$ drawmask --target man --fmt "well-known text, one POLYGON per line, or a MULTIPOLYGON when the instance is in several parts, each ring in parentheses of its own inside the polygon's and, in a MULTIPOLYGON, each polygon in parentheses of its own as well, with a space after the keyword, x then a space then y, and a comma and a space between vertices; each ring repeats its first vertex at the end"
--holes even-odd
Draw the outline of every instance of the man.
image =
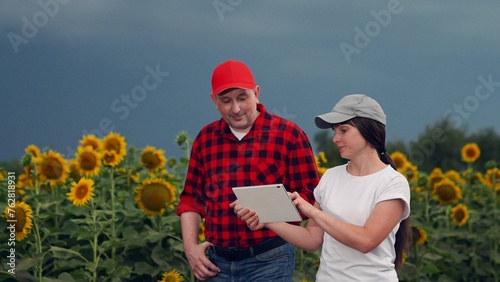
POLYGON ((216 67, 212 76, 212 92, 210 96, 222 118, 203 127, 193 142, 186 180, 177 210, 181 220, 184 251, 194 274, 199 280, 226 281, 291 281, 295 262, 295 249, 270 230, 266 228, 252 232, 242 220, 238 218, 229 204, 237 199, 231 187, 283 183, 290 192, 297 192, 310 202, 314 202, 313 190, 319 181, 319 177, 310 143, 306 135, 296 124, 268 112, 259 102, 260 88, 256 85, 251 70, 241 61, 229 60, 216 67), (205 218, 205 232, 206 242, 198 243, 198 233, 202 217, 205 218))

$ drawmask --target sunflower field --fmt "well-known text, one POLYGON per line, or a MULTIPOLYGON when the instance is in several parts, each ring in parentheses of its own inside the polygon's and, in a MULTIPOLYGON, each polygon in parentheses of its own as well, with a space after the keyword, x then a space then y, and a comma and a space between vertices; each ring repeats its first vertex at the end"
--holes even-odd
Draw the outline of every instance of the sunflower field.
MULTIPOLYGON (((100 139, 93 135, 82 136, 72 160, 51 149, 41 149, 35 145, 28 145, 22 158, 22 172, 0 170, 1 198, 0 206, 5 220, 0 220, 1 234, 0 281, 195 281, 183 252, 180 224, 175 209, 183 186, 191 142, 187 132, 180 132, 175 139, 184 156, 166 159, 164 151, 150 146, 140 149, 127 145, 124 135, 112 132, 100 139)), ((436 168, 429 172, 420 171, 401 151, 390 154, 396 163, 399 171, 407 177, 412 189, 412 220, 414 243, 406 258, 400 277, 402 281, 500 281, 500 208, 500 171, 493 160, 484 171, 473 166, 480 153, 480 148, 474 143, 464 144, 461 152, 463 160, 469 167, 463 171, 446 171, 436 168)), ((319 262, 319 251, 313 253, 297 249, 294 281, 314 281, 319 262)), ((327 159, 322 151, 316 157, 320 174, 327 169, 327 159)), ((202 224, 199 240, 204 241, 202 224)))
MULTIPOLYGON (((2 237, 0 280, 37 281, 183 281, 185 277, 190 278, 189 268, 183 252, 179 219, 175 212, 176 202, 184 180, 187 158, 171 159, 167 161, 163 150, 148 146, 140 151, 128 146, 124 136, 113 132, 101 139, 93 135, 84 136, 79 142, 78 149, 73 159, 66 159, 59 153, 49 149, 41 150, 35 145, 28 146, 22 162, 24 172, 17 175, 11 172, 2 172, 2 199, 10 199, 2 202, 5 219, 1 221, 2 237)), ((188 153, 189 145, 187 134, 181 133, 176 137, 179 147, 188 153)))

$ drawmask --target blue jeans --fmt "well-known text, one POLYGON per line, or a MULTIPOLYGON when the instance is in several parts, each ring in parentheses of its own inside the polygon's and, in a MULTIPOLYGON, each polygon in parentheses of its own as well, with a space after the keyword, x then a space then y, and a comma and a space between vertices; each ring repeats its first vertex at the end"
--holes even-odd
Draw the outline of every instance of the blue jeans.
POLYGON ((211 282, 244 282, 263 281, 267 282, 271 281, 276 282, 287 282, 292 281, 292 277, 295 265, 295 247, 289 244, 285 244, 250 258, 239 261, 228 261, 224 258, 219 256, 211 251, 209 255, 209 259, 222 270, 218 275, 210 279, 211 282))

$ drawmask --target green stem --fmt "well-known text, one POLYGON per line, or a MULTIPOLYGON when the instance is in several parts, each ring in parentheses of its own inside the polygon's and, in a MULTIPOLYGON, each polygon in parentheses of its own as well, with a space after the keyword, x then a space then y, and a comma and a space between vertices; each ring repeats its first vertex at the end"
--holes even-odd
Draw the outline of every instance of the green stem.
MULTIPOLYGON (((115 240, 117 236, 116 235, 115 223, 116 219, 115 212, 115 189, 114 172, 114 168, 110 168, 111 190, 110 188, 111 196, 111 210, 112 214, 111 223, 111 240, 115 240)), ((114 247, 114 243, 113 243, 111 259, 114 260, 115 258, 116 251, 116 247, 114 247)))
POLYGON ((415 260, 415 264, 419 269, 420 267, 421 261, 419 255, 418 246, 419 245, 415 243, 413 247, 414 256, 415 260))
MULTIPOLYGON (((37 254, 41 254, 42 252, 42 247, 39 229, 37 220, 36 218, 32 221, 34 222, 34 226, 36 241, 36 252, 37 254)), ((42 282, 43 278, 42 276, 43 274, 43 266, 42 264, 43 260, 41 257, 38 263, 37 262, 36 273, 37 278, 38 276, 38 281, 41 282, 42 282)), ((38 207, 37 209, 37 214, 38 212, 38 207)))
MULTIPOLYGON (((37 168, 36 163, 32 162, 34 169, 34 173, 35 195, 35 199, 36 209, 34 218, 33 222, 34 222, 36 241, 36 254, 38 255, 42 254, 42 246, 41 239, 38 222, 40 209, 40 205, 38 197, 40 193, 40 189, 38 180, 37 175, 37 168)), ((42 282, 43 276, 43 259, 41 258, 40 257, 36 267, 35 276, 38 277, 38 282, 42 282)))
POLYGON ((158 224, 157 228, 159 233, 161 234, 162 230, 162 225, 161 216, 159 215, 155 215, 155 216, 157 219, 157 226, 158 224))
POLYGON ((429 192, 427 191, 424 195, 425 206, 424 208, 426 224, 429 225, 430 223, 430 219, 429 208, 430 210, 429 203, 429 192))
POLYGON ((97 215, 93 199, 91 199, 91 211, 94 235, 92 244, 93 252, 93 259, 94 267, 93 278, 93 282, 97 282, 97 272, 98 262, 99 258, 97 254, 98 238, 98 234, 97 219, 97 215))
MULTIPOLYGON (((467 169, 469 172, 466 178, 466 185, 464 189, 464 199, 463 199, 465 207, 467 208, 471 207, 471 204, 473 196, 473 183, 472 181, 475 171, 473 168, 472 163, 468 163, 468 169, 467 169)), ((470 242, 471 246, 471 259, 472 269, 478 269, 478 264, 477 266, 478 260, 476 255, 476 249, 477 251, 476 244, 476 240, 472 239, 470 242)), ((474 234, 472 222, 469 217, 469 219, 467 222, 468 234, 474 234)))
MULTIPOLYGON (((494 258, 498 257, 498 246, 500 243, 499 237, 500 238, 498 230, 497 207, 498 202, 497 197, 498 199, 496 188, 497 183, 498 185, 498 179, 496 179, 495 173, 492 177, 492 188, 491 190, 493 202, 493 222, 494 226, 492 227, 493 232, 494 236, 492 241, 493 245, 493 256, 494 258)), ((490 260, 492 264, 494 268, 495 266, 495 262, 492 258, 491 260, 490 260)), ((498 278, 499 277, 495 277, 497 282, 498 278)))
POLYGON ((445 210, 446 218, 445 223, 446 225, 446 229, 449 234, 451 231, 451 225, 450 223, 452 220, 450 216, 451 207, 450 206, 446 206, 445 210))
POLYGON ((448 246, 450 243, 451 225, 452 221, 451 214, 451 206, 447 205, 445 208, 445 217, 446 215, 445 222, 445 228, 447 232, 445 241, 448 246))
MULTIPOLYGON (((56 230, 60 230, 59 221, 59 205, 60 201, 59 200, 59 187, 54 187, 56 188, 51 188, 52 196, 55 202, 55 212, 54 219, 56 230)), ((56 240, 57 242, 58 235, 57 231, 56 234, 56 240)))

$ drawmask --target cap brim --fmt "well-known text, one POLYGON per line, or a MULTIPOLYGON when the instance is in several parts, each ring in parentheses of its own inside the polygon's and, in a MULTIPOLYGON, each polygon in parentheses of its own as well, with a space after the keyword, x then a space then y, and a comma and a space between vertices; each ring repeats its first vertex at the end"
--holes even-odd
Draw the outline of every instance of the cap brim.
POLYGON ((243 89, 252 90, 255 88, 255 85, 250 83, 243 83, 239 82, 241 83, 232 83, 226 84, 217 88, 218 89, 213 89, 213 90, 212 94, 217 95, 226 90, 233 88, 243 89))
POLYGON ((323 129, 331 128, 333 124, 336 124, 341 123, 350 119, 354 118, 355 116, 340 113, 336 112, 328 112, 330 113, 323 114, 315 117, 315 123, 318 128, 323 129))

